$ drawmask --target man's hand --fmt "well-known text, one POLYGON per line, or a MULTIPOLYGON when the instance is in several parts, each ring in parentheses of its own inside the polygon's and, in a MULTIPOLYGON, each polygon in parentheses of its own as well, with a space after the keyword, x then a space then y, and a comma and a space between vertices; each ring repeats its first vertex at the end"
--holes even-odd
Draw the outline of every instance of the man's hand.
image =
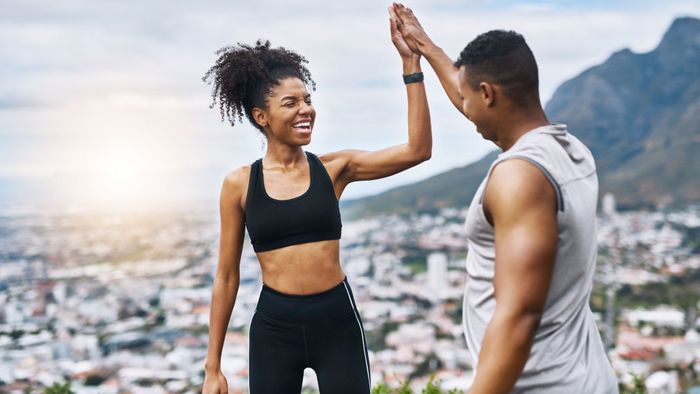
POLYGON ((393 3, 389 10, 397 16, 397 26, 400 33, 411 50, 422 55, 425 49, 432 44, 432 42, 411 9, 400 3, 393 3))

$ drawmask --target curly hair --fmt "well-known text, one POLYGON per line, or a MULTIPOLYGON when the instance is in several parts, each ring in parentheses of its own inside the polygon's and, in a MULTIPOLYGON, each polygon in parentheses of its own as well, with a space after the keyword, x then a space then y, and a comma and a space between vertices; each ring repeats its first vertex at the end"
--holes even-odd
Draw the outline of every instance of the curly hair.
POLYGON ((218 104, 223 122, 225 116, 233 127, 237 121, 240 123, 244 114, 253 125, 262 132, 263 130, 254 120, 252 114, 253 108, 267 109, 266 99, 274 86, 278 86, 281 80, 291 77, 297 77, 314 91, 316 86, 305 64, 309 62, 303 56, 282 47, 271 48, 269 41, 258 40, 254 47, 240 43, 236 46, 223 47, 215 53, 219 56, 215 63, 201 79, 213 87, 210 108, 214 108, 218 104))
POLYGON ((535 98, 539 101, 539 91, 538 68, 533 54, 522 35, 513 31, 497 30, 492 30, 478 36, 463 49, 454 65, 457 69, 464 65, 468 71, 468 81, 472 88, 476 89, 482 81, 499 85, 504 89, 504 93, 514 102, 525 105, 535 98))

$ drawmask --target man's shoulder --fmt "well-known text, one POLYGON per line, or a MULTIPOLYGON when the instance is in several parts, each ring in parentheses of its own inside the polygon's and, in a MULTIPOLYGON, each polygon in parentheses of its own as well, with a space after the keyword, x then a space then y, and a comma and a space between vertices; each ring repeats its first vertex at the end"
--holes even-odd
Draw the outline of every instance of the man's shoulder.
POLYGON ((530 136, 526 143, 520 144, 500 155, 497 161, 501 161, 516 157, 523 157, 538 165, 556 180, 566 183, 570 180, 588 176, 596 171, 595 160, 589 148, 573 134, 567 132, 559 134, 540 133, 530 136))

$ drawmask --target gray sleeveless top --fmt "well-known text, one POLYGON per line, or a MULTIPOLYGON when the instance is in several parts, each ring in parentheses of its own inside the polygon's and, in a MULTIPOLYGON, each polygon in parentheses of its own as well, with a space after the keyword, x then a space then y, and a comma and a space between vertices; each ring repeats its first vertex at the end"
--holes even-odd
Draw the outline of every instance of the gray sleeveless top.
POLYGON ((467 214, 466 227, 469 249, 466 263, 467 281, 463 305, 463 323, 468 348, 476 365, 486 328, 496 308, 493 285, 495 255, 493 226, 486 220, 482 205, 484 187, 495 165, 505 160, 516 158, 527 160, 541 169, 553 185, 557 194, 557 207, 558 245, 552 281, 541 322, 537 330, 528 360, 521 375, 511 393, 618 393, 617 383, 608 360, 589 305, 597 253, 596 234, 596 213, 598 184, 594 159, 585 145, 567 131, 565 125, 550 125, 537 128, 525 134, 509 149, 498 156, 476 192, 467 214))

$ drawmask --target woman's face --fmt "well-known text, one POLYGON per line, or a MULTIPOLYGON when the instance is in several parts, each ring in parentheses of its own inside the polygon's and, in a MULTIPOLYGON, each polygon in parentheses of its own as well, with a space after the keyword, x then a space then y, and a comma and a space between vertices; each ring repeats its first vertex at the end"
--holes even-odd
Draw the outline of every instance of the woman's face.
POLYGON ((273 138, 285 143, 293 145, 306 145, 310 143, 316 113, 311 101, 311 97, 304 83, 296 77, 289 77, 280 81, 279 85, 272 88, 270 94, 267 98, 267 109, 263 110, 267 124, 264 128, 268 139, 273 138))

